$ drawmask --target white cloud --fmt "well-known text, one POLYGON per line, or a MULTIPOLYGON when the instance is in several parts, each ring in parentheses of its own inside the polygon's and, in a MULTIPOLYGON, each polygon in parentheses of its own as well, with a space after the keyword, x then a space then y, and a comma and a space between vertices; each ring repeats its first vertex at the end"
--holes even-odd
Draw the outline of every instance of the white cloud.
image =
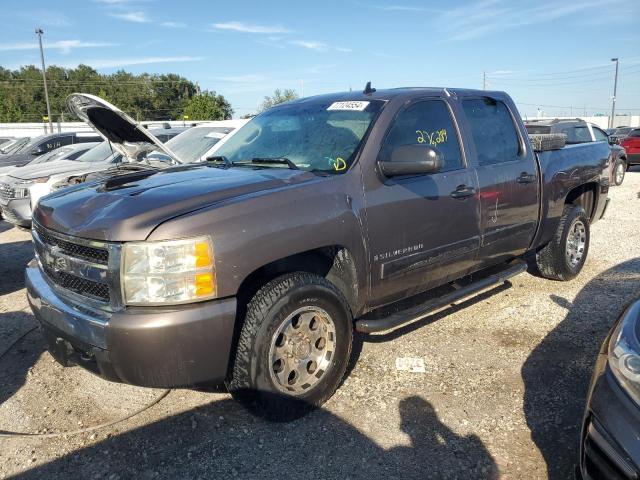
POLYGON ((85 64, 97 69, 117 68, 127 66, 166 63, 174 63, 200 61, 205 59, 202 57, 183 56, 171 57, 161 57, 144 57, 132 58, 110 59, 89 59, 61 65, 61 66, 69 68, 75 67, 79 64, 85 64))
POLYGON ((284 34, 291 33, 291 31, 279 25, 264 25, 252 24, 236 21, 225 22, 213 23, 211 27, 218 30, 227 30, 245 33, 260 34, 284 34))
POLYGON ((597 15, 604 9, 614 8, 612 4, 623 0, 584 0, 580 2, 560 3, 553 0, 537 1, 530 0, 524 3, 516 3, 506 0, 482 0, 442 11, 435 19, 435 25, 443 32, 450 35, 448 40, 467 40, 479 37, 503 30, 546 23, 562 18, 570 17, 573 22, 579 14, 590 13, 597 15))
POLYGON ((328 45, 322 42, 309 41, 299 40, 295 40, 290 42, 293 45, 299 46, 307 49, 319 51, 325 51, 329 48, 328 45))
POLYGON ((132 12, 114 13, 110 13, 109 15, 115 18, 130 22, 137 23, 148 23, 151 21, 148 17, 145 12, 139 11, 130 11, 132 12))
POLYGON ((160 22, 159 25, 164 27, 173 28, 185 28, 186 24, 182 22, 166 21, 164 22, 160 22))
MULTIPOLYGON (((104 47, 115 46, 118 44, 103 42, 89 42, 77 40, 61 40, 54 42, 47 42, 45 41, 43 45, 45 49, 53 49, 65 54, 70 52, 74 49, 79 48, 87 48, 104 47)), ((32 50, 38 49, 39 47, 38 43, 28 43, 0 44, 0 51, 9 51, 32 50)))

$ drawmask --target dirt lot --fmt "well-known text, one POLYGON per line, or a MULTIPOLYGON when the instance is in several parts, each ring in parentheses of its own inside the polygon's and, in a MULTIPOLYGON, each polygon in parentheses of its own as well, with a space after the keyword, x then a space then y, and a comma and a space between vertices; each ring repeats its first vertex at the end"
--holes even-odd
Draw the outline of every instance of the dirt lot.
MULTIPOLYGON (((322 410, 290 423, 270 423, 250 415, 225 393, 175 389, 146 411, 114 426, 79 434, 57 437, 0 438, 0 478, 176 478, 428 478, 571 478, 577 457, 580 420, 594 356, 611 323, 626 303, 640 294, 640 171, 629 173, 622 187, 611 189, 612 203, 605 219, 593 226, 590 256, 580 277, 569 283, 549 282, 526 273, 514 279, 510 288, 502 288, 386 336, 358 336, 354 350, 357 362, 344 384, 322 410), (396 357, 419 357, 425 360, 426 373, 397 372, 396 357)), ((77 368, 63 369, 44 351, 36 330, 22 339, 0 361, 0 430, 45 433, 72 431, 127 416, 157 398, 163 392, 108 383, 77 368)), ((0 352, 35 324, 26 303, 21 272, 31 255, 29 235, 0 222, 0 352)))

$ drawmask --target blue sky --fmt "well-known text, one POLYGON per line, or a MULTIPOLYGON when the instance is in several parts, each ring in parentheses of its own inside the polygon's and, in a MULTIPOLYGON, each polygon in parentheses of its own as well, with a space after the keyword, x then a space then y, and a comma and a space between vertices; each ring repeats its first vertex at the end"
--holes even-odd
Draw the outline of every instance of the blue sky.
POLYGON ((621 58, 617 108, 621 112, 640 114, 640 2, 636 0, 522 1, 496 0, 433 2, 409 0, 396 3, 383 0, 301 1, 236 1, 92 0, 79 1, 23 0, 0 12, 0 65, 13 69, 25 64, 39 64, 34 26, 44 28, 46 63, 72 67, 84 62, 107 74, 120 68, 137 73, 178 73, 229 98, 237 115, 252 112, 265 95, 277 88, 300 88, 304 80, 304 95, 363 88, 368 79, 378 88, 401 86, 439 86, 481 88, 485 71, 489 88, 509 91, 524 114, 534 115, 539 107, 550 115, 607 113, 610 109, 614 68, 611 57, 621 58))

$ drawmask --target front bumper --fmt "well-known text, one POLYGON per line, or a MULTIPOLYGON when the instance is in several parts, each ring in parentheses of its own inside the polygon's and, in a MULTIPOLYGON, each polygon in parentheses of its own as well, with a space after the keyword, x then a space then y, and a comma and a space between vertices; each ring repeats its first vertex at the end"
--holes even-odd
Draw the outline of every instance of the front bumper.
POLYGON ((112 313, 93 311, 81 305, 76 305, 67 299, 50 283, 33 260, 26 269, 26 283, 28 299, 34 314, 39 323, 51 354, 64 366, 79 365, 108 380, 142 386, 167 388, 205 383, 220 383, 226 378, 233 336, 236 310, 236 298, 231 298, 188 305, 158 308, 130 308, 112 313))
POLYGON ((640 408, 619 385, 608 365, 606 352, 601 352, 597 361, 587 401, 587 407, 583 426, 581 446, 581 471, 584 480, 623 480, 640 478, 640 412, 640 408))
POLYGON ((31 228, 31 223, 32 213, 31 209, 30 198, 21 198, 9 200, 7 204, 2 206, 2 215, 3 219, 17 226, 25 228, 31 228))

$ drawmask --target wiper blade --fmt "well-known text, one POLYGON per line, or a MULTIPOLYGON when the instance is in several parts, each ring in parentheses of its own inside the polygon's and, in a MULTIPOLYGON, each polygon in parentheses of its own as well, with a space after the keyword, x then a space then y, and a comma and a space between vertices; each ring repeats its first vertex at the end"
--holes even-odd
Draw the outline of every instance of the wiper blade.
POLYGON ((268 163, 277 164, 285 164, 291 169, 297 170, 299 169, 297 165, 289 159, 285 157, 255 157, 251 159, 251 163, 262 164, 270 164, 268 163))
POLYGON ((216 155, 208 157, 204 160, 207 162, 222 162, 227 166, 232 166, 233 164, 226 156, 220 155, 216 155))

